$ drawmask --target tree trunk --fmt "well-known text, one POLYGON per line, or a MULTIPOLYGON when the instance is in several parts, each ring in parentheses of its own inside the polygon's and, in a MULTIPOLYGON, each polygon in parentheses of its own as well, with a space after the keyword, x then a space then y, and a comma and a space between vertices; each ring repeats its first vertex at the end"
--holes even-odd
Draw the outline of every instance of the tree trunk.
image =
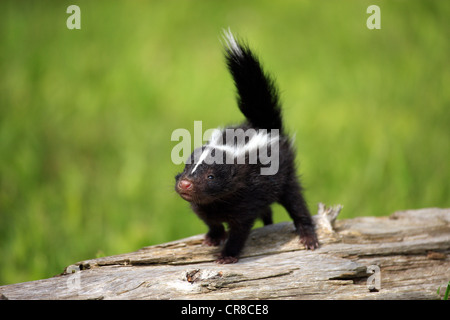
POLYGON ((334 221, 341 207, 327 208, 321 205, 315 219, 321 247, 314 251, 304 250, 295 233, 292 222, 285 222, 256 229, 252 231, 240 259, 237 264, 219 265, 213 262, 221 249, 202 246, 203 234, 163 244, 143 248, 135 252, 83 261, 67 267, 61 275, 47 279, 4 286, 0 287, 0 298, 7 299, 437 299, 442 298, 450 278, 450 209, 426 209, 397 212, 388 217, 365 217, 334 221))

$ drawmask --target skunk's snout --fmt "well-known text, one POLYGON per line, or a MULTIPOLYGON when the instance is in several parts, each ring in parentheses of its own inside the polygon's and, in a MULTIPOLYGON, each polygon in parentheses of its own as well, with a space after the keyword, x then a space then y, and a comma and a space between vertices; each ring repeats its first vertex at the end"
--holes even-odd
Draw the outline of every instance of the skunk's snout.
POLYGON ((185 200, 190 202, 191 200, 192 202, 193 198, 192 196, 194 192, 193 189, 193 182, 190 181, 186 179, 182 179, 177 183, 176 188, 176 190, 181 197, 185 200))
POLYGON ((188 180, 184 179, 183 179, 179 181, 178 185, 181 190, 191 190, 193 186, 192 182, 188 180))

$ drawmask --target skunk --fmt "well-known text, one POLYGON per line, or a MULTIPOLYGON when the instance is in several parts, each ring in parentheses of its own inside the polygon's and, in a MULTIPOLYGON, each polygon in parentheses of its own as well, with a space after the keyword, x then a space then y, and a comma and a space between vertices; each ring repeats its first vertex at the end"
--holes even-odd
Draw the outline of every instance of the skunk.
POLYGON ((287 210, 293 221, 302 243, 308 249, 314 250, 319 245, 315 231, 315 227, 302 194, 302 188, 296 175, 295 154, 290 138, 286 135, 283 124, 278 90, 272 77, 265 73, 258 59, 246 44, 239 40, 229 31, 224 31, 226 63, 235 83, 238 107, 247 119, 240 125, 214 130, 208 143, 196 149, 187 160, 184 171, 176 176, 175 190, 185 200, 189 202, 194 212, 205 222, 209 229, 204 240, 204 245, 217 246, 226 242, 216 263, 236 263, 255 220, 260 217, 265 225, 272 224, 272 213, 270 205, 275 202, 280 203, 287 210), (229 230, 225 232, 224 223, 228 224, 229 230))

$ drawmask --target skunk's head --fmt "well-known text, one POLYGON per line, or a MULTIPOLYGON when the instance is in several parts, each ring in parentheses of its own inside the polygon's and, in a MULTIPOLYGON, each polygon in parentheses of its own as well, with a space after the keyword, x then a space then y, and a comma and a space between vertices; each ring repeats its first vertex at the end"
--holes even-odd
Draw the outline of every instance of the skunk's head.
POLYGON ((192 154, 182 173, 180 173, 175 177, 176 181, 175 190, 184 200, 194 203, 201 204, 207 204, 225 198, 236 190, 236 171, 237 167, 233 164, 217 163, 208 160, 208 158, 201 159, 197 159, 199 154, 201 156, 208 152, 209 156, 214 155, 215 150, 205 150, 208 148, 204 146, 195 150, 192 154))
POLYGON ((209 142, 205 145, 194 150, 187 162, 184 171, 176 176, 176 183, 175 190, 184 199, 190 202, 204 204, 219 200, 226 200, 229 195, 237 193, 242 188, 251 182, 255 175, 266 174, 263 170, 262 160, 265 153, 264 166, 269 163, 268 169, 275 169, 275 172, 268 174, 275 174, 278 170, 278 130, 273 134, 263 130, 258 131, 244 126, 245 127, 229 127, 223 130, 216 129, 213 133, 209 142), (265 150, 270 150, 270 152, 261 152, 265 150))

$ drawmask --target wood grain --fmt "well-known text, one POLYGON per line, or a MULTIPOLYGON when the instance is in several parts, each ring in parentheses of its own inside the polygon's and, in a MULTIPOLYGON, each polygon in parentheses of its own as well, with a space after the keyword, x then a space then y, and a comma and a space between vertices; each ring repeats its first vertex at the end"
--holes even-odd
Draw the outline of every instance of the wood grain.
POLYGON ((439 299, 437 292, 439 287, 445 287, 450 279, 450 209, 434 208, 397 212, 388 217, 363 217, 346 220, 335 220, 342 207, 326 208, 322 204, 315 218, 321 247, 314 251, 305 251, 295 234, 292 222, 280 223, 253 230, 238 263, 226 265, 219 265, 213 262, 221 249, 202 246, 203 234, 163 244, 143 248, 135 252, 83 261, 68 266, 61 275, 46 279, 0 287, 0 298, 5 299, 439 299))

